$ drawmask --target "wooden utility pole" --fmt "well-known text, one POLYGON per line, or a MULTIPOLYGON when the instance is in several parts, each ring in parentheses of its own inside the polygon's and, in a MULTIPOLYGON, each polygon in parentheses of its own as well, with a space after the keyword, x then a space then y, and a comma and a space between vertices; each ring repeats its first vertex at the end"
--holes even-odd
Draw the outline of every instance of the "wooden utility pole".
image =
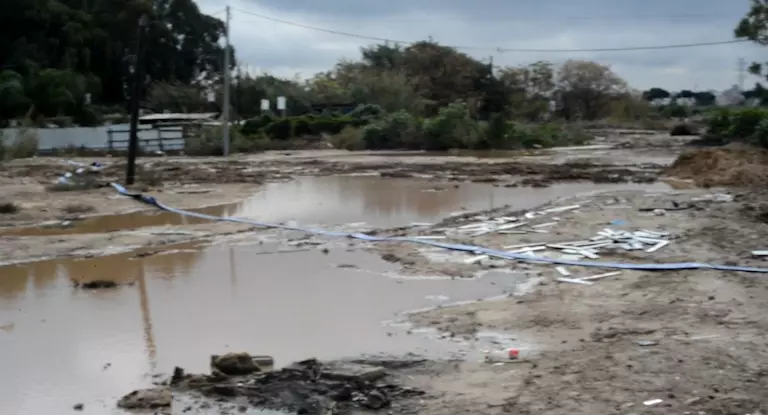
POLYGON ((229 156, 230 150, 230 74, 230 59, 230 8, 228 4, 226 7, 225 34, 226 38, 224 56, 223 88, 222 119, 221 118, 222 126, 223 154, 225 157, 229 156))
POLYGON ((128 150, 128 155, 125 185, 133 185, 135 181, 135 167, 138 150, 138 121, 140 101, 140 95, 144 81, 144 44, 145 28, 147 21, 146 16, 142 16, 139 21, 137 40, 133 71, 133 88, 130 100, 130 132, 128 150))

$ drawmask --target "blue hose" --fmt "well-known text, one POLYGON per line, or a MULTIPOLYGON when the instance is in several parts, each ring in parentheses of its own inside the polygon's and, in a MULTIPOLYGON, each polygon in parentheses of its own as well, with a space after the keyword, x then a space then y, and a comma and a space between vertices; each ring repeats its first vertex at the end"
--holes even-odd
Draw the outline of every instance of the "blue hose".
POLYGON ((120 194, 131 197, 144 203, 172 213, 216 221, 224 221, 247 224, 261 227, 282 229, 335 237, 347 237, 372 242, 407 242, 432 246, 450 250, 482 254, 498 258, 565 265, 632 270, 658 271, 694 269, 708 269, 724 271, 735 271, 761 273, 768 273, 768 268, 763 268, 710 264, 692 262, 682 263, 669 263, 641 264, 570 260, 540 257, 501 251, 479 246, 436 242, 431 240, 407 237, 374 236, 361 233, 338 232, 321 229, 306 228, 262 222, 240 218, 215 216, 173 208, 163 204, 153 197, 129 192, 122 185, 111 183, 112 187, 116 189, 120 194))

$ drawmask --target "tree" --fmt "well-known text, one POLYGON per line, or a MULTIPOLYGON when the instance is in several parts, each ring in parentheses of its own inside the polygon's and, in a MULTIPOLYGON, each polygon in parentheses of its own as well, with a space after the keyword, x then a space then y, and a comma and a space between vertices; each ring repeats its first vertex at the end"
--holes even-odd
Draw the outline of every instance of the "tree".
POLYGON ((656 87, 654 87, 642 93, 642 98, 647 101, 651 102, 655 100, 662 99, 666 99, 671 97, 671 93, 664 89, 656 87))
POLYGON ((545 117, 550 111, 550 101, 552 100, 555 88, 555 71, 553 65, 548 62, 539 61, 526 66, 510 67, 504 68, 500 71, 499 78, 503 86, 508 89, 507 93, 509 98, 508 112, 515 118, 520 118, 532 121, 538 121, 545 117))
MULTIPOLYGON (((751 0, 751 6, 748 12, 739 22, 733 33, 737 38, 749 40, 764 46, 768 45, 768 0, 751 0)), ((751 73, 760 76, 768 76, 764 69, 764 64, 757 62, 753 62, 749 69, 751 73)))
POLYGON ((706 91, 701 91, 693 93, 693 98, 697 106, 711 106, 715 105, 716 100, 716 96, 712 92, 706 91))
POLYGON ((106 104, 125 103, 129 68, 136 58, 132 56, 136 44, 138 20, 145 15, 148 19, 146 45, 147 85, 157 82, 192 84, 215 81, 221 71, 223 49, 218 43, 224 31, 224 23, 218 19, 202 14, 193 0, 7 0, 2 7, 13 12, 0 14, 3 36, 0 36, 0 54, 4 70, 12 71, 20 76, 25 93, 19 94, 17 81, 8 81, 10 74, 3 77, 4 101, 0 118, 17 117, 21 107, 33 104, 42 114, 59 113, 76 116, 81 111, 86 93, 106 104), (20 103, 21 95, 25 96, 31 101, 20 103), (14 104, 9 103, 8 96, 14 96, 14 104))
POLYGON ((9 70, 0 71, 0 119, 7 119, 19 116, 26 112, 30 104, 30 100, 26 95, 22 76, 17 72, 9 70))
POLYGON ((617 75, 607 66, 588 61, 576 60, 569 60, 558 70, 556 93, 560 113, 566 120, 596 120, 610 115, 609 105, 614 97, 627 95, 628 91, 626 82, 617 75))

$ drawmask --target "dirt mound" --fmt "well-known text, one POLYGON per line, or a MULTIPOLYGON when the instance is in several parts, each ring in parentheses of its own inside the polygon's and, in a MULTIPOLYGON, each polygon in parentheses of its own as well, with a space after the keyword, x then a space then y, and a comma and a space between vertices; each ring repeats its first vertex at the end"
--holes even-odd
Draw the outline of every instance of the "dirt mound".
MULTIPOLYGON (((178 367, 169 383, 172 391, 197 393, 216 402, 235 401, 239 404, 247 402, 254 407, 303 414, 345 414, 357 409, 374 410, 391 408, 394 400, 424 395, 423 391, 391 382, 390 369, 384 366, 354 361, 320 362, 314 359, 308 359, 276 371, 240 371, 250 373, 240 376, 229 376, 216 369, 212 375, 186 375, 178 367)), ((131 400, 138 392, 132 392, 120 402, 131 400)), ((200 406, 208 406, 210 402, 203 402, 200 406)), ((164 391, 167 385, 157 389, 164 391)))
POLYGON ((755 148, 711 148, 694 151, 680 155, 677 159, 664 173, 668 175, 684 179, 691 179, 698 185, 703 187, 722 186, 747 187, 764 185, 768 179, 768 151, 755 148))

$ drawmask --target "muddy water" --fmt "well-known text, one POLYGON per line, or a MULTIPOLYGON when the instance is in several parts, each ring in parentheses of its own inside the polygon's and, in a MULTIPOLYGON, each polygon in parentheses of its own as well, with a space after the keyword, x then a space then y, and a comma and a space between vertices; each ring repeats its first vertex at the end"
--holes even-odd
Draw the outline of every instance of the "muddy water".
MULTIPOLYGON (((644 189, 663 190, 668 187, 661 183, 656 185, 575 183, 557 184, 547 188, 504 188, 482 183, 438 183, 405 179, 382 178, 377 176, 329 176, 299 178, 290 182, 268 184, 257 194, 239 203, 202 208, 195 211, 218 216, 240 216, 270 222, 298 221, 302 224, 334 225, 355 222, 364 222, 373 227, 386 227, 403 225, 413 222, 435 222, 454 212, 490 209, 510 205, 518 209, 532 208, 555 198, 598 190, 644 189)), ((194 224, 205 220, 159 211, 143 211, 129 214, 101 216, 73 222, 70 227, 43 227, 16 229, 1 233, 5 235, 52 235, 103 232, 154 226, 194 224)), ((126 198, 126 206, 139 203, 126 198)))
POLYGON ((278 365, 310 356, 330 358, 380 352, 444 354, 465 346, 439 341, 381 324, 401 311, 430 306, 442 301, 472 300, 513 290, 522 277, 517 275, 468 281, 401 280, 384 275, 394 268, 376 256, 349 249, 346 245, 332 246, 327 254, 317 248, 292 253, 268 254, 287 245, 246 239, 238 243, 226 242, 200 250, 181 245, 178 251, 140 258, 128 254, 77 260, 53 260, 26 265, 0 268, 0 363, 0 413, 25 415, 68 412, 74 403, 84 402, 88 413, 112 413, 116 397, 134 388, 150 386, 151 374, 169 373, 176 364, 192 371, 205 371, 210 354, 231 351, 246 351, 274 356, 278 365), (72 287, 71 280, 111 279, 127 285, 115 289, 85 290, 72 287))
MULTIPOLYGON (((187 225, 207 222, 207 220, 174 214, 157 210, 139 211, 126 214, 101 215, 79 220, 65 221, 47 224, 36 227, 28 227, 4 230, 0 230, 0 236, 25 236, 64 235, 112 232, 122 230, 146 227, 187 225)), ((230 216, 237 211, 238 204, 227 204, 206 207, 192 210, 199 213, 220 216, 230 216)), ((126 199, 126 204, 137 204, 138 202, 126 199)))

